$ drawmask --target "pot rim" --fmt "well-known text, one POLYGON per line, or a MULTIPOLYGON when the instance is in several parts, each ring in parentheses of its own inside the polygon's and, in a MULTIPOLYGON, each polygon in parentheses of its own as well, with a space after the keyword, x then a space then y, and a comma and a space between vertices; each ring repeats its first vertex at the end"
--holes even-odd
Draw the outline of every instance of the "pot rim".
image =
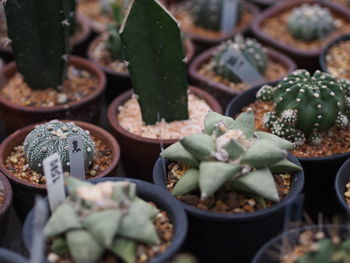
MULTIPOLYGON (((118 166, 120 158, 120 148, 119 144, 115 138, 111 134, 105 130, 97 126, 90 123, 80 121, 72 120, 60 120, 66 122, 72 122, 84 129, 89 130, 91 134, 102 140, 105 138, 106 143, 111 149, 113 156, 111 163, 108 168, 98 175, 92 178, 86 180, 90 181, 97 178, 101 178, 107 176, 118 166), (103 136, 96 136, 100 134, 103 136)), ((15 132, 6 138, 0 145, 0 171, 12 182, 32 189, 36 189, 36 191, 46 192, 46 184, 42 185, 31 183, 17 177, 7 170, 4 164, 7 156, 5 158, 5 150, 8 145, 17 138, 21 136, 25 136, 34 129, 36 125, 41 124, 47 122, 41 122, 39 123, 33 124, 20 129, 15 132)))
POLYGON ((0 173, 0 181, 3 185, 3 188, 4 200, 2 204, 0 204, 0 217, 6 214, 7 211, 9 210, 12 203, 13 197, 13 193, 11 185, 9 181, 6 177, 1 171, 0 173))
POLYGON ((28 261, 22 256, 21 255, 14 252, 10 250, 4 248, 0 248, 0 259, 4 259, 5 258, 7 260, 12 260, 8 262, 17 263, 28 263, 28 261))
POLYGON ((334 186, 336 194, 338 200, 341 204, 345 211, 350 214, 350 208, 346 201, 344 197, 345 189, 344 190, 345 187, 346 186, 341 183, 341 179, 344 177, 348 179, 347 181, 349 181, 350 177, 350 175, 347 174, 346 171, 350 166, 350 158, 344 162, 339 169, 336 175, 335 180, 334 186))

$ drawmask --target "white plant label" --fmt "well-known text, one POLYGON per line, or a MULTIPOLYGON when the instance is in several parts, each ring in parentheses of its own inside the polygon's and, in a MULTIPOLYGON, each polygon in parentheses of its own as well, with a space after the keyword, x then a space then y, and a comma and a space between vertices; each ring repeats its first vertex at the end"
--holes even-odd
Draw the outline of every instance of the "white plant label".
POLYGON ((69 153, 70 166, 70 170, 71 176, 72 176, 81 180, 85 180, 86 179, 85 174, 84 159, 83 152, 83 141, 81 137, 82 136, 76 135, 78 136, 74 136, 68 137, 69 153))
POLYGON ((229 69, 230 70, 242 80, 242 82, 252 85, 262 83, 264 80, 263 76, 259 73, 243 55, 240 51, 232 47, 231 47, 227 49, 227 50, 222 56, 220 63, 224 63, 229 69))
POLYGON ((50 206, 51 211, 54 211, 65 199, 64 180, 64 176, 61 161, 58 153, 55 153, 50 156, 44 159, 43 164, 44 172, 46 179, 47 184, 48 198, 50 206))
POLYGON ((221 31, 225 32, 229 32, 233 30, 233 29, 236 25, 238 18, 238 16, 239 0, 220 0, 218 1, 223 1, 221 20, 221 31))

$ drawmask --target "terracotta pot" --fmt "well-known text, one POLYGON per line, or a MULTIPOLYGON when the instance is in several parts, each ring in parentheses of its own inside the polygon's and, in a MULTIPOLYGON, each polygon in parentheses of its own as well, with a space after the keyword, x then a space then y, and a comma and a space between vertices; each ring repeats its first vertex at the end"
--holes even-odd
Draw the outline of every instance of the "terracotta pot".
MULTIPOLYGON (((0 170, 10 181, 12 185, 14 193, 14 209, 22 221, 34 205, 35 201, 35 195, 46 195, 46 185, 40 185, 29 182, 14 176, 5 166, 5 160, 13 150, 15 146, 22 144, 27 134, 35 128, 36 124, 34 124, 19 130, 12 134, 1 143, 0 148, 0 170)), ((100 174, 93 178, 98 178, 116 176, 120 157, 120 151, 119 144, 111 134, 101 128, 86 122, 74 121, 77 125, 86 130, 89 130, 92 135, 102 140, 105 144, 109 146, 112 152, 112 161, 109 167, 100 174)))
MULTIPOLYGON (((198 72, 202 65, 206 63, 210 60, 213 55, 213 53, 217 50, 219 46, 216 46, 204 52, 194 59, 189 68, 189 73, 190 77, 196 86, 201 87, 215 97, 225 109, 227 105, 233 97, 242 92, 231 88, 225 85, 203 75, 198 72)), ((267 54, 270 60, 278 63, 288 70, 288 74, 296 69, 296 64, 288 57, 279 52, 273 50, 267 47, 267 54)), ((281 76, 281 78, 275 80, 276 82, 281 80, 285 76, 281 76)), ((256 83, 254 86, 257 84, 263 84, 261 83, 256 83)), ((253 86, 248 87, 252 88, 253 86)))
MULTIPOLYGON (((79 101, 57 106, 44 108, 42 107, 27 107, 15 104, 6 99, 2 96, 0 96, 0 115, 7 133, 13 132, 20 128, 27 126, 27 125, 45 120, 58 119, 66 119, 79 120, 97 123, 99 119, 99 113, 103 99, 103 93, 105 88, 106 78, 102 71, 93 63, 85 59, 73 56, 69 58, 71 64, 78 68, 88 71, 98 79, 98 83, 95 90, 89 95, 79 101)), ((4 66, 1 72, 6 79, 10 78, 17 72, 15 61, 4 66)))
MULTIPOLYGON (((176 142, 178 139, 172 139, 164 140, 145 138, 129 132, 120 125, 117 119, 118 108, 126 102, 132 96, 133 92, 132 90, 125 92, 116 98, 111 104, 108 109, 108 122, 111 127, 112 133, 117 139, 120 144, 122 151, 122 163, 129 177, 133 177, 147 181, 152 181, 152 171, 154 163, 157 159, 161 150, 161 145, 166 147, 176 142)), ((190 91, 197 96, 205 100, 209 105, 212 110, 221 113, 222 111, 221 107, 213 97, 207 93, 197 88, 190 87, 190 91)))
POLYGON ((0 191, 4 193, 4 198, 3 203, 0 203, 0 244, 1 242, 7 229, 8 222, 10 213, 10 209, 12 205, 13 194, 11 186, 9 182, 5 176, 1 173, 0 174, 0 191))
MULTIPOLYGON (((251 28, 253 33, 261 42, 273 47, 283 52, 294 59, 297 63, 300 68, 304 68, 313 71, 319 68, 318 61, 318 56, 320 55, 322 48, 317 49, 313 50, 302 50, 295 47, 282 42, 277 39, 272 37, 263 31, 261 27, 264 21, 265 20, 271 17, 279 15, 285 11, 304 4, 315 4, 315 0, 296 0, 294 1, 284 1, 271 7, 257 16, 252 23, 251 28)), ((341 17, 350 22, 350 10, 346 9, 339 5, 333 3, 329 1, 317 1, 318 5, 329 8, 332 13, 336 14, 341 17)), ((331 37, 326 41, 325 46, 334 39, 339 36, 339 34, 331 37)))

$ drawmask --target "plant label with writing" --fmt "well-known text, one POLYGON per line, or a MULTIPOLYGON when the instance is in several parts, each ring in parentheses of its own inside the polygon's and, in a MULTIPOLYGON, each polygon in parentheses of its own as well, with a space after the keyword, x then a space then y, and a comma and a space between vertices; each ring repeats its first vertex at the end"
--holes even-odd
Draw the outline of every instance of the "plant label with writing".
POLYGON ((238 15, 239 9, 238 11, 239 5, 239 0, 220 0, 218 1, 223 1, 222 9, 221 22, 221 31, 225 32, 229 32, 233 30, 234 26, 235 27, 238 20, 238 15))
POLYGON ((231 47, 227 49, 227 50, 223 55, 221 61, 221 63, 223 63, 236 75, 242 80, 242 82, 252 85, 264 82, 264 78, 251 64, 243 55, 240 51, 234 48, 231 47))
POLYGON ((71 176, 72 176, 81 180, 85 180, 86 179, 85 174, 84 159, 83 152, 83 141, 81 136, 77 135, 78 136, 72 136, 68 138, 69 151, 70 169, 71 176))
POLYGON ((65 200, 64 179, 62 164, 60 160, 60 157, 58 153, 55 153, 50 156, 44 159, 43 164, 44 172, 47 184, 48 197, 51 211, 53 211, 65 200))

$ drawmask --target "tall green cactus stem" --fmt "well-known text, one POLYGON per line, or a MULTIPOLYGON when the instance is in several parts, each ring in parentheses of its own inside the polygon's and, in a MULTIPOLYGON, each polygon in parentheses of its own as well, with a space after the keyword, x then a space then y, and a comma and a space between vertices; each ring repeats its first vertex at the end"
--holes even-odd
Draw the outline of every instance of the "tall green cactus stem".
POLYGON ((262 132, 254 132, 254 115, 251 110, 243 113, 235 120, 213 112, 208 113, 205 122, 204 133, 187 136, 185 138, 162 151, 161 156, 170 160, 191 166, 192 168, 187 171, 176 184, 172 192, 175 196, 186 194, 194 191, 199 188, 201 193, 202 199, 212 195, 225 184, 230 184, 233 189, 251 193, 276 202, 280 200, 272 174, 274 172, 284 173, 288 172, 299 171, 301 168, 287 160, 287 151, 293 149, 293 144, 274 135, 262 132))
POLYGON ((311 76, 309 72, 305 70, 298 70, 290 74, 275 87, 265 85, 257 92, 257 98, 264 101, 273 101, 275 106, 275 110, 264 115, 264 123, 267 128, 270 128, 273 133, 298 145, 302 145, 307 137, 309 138, 311 143, 316 145, 321 143, 322 138, 319 132, 324 132, 334 127, 345 128, 349 128, 350 96, 350 82, 346 80, 339 80, 327 73, 317 71, 311 76))
POLYGON ((247 38, 248 39, 244 39, 242 35, 238 35, 233 39, 235 41, 229 40, 221 44, 217 51, 214 54, 210 62, 213 70, 216 74, 232 82, 237 83, 241 82, 240 78, 229 69, 222 61, 222 56, 226 53, 228 49, 235 49, 241 52, 244 57, 248 60, 253 67, 257 69, 257 71, 263 74, 266 71, 268 59, 267 55, 264 49, 256 40, 247 38))
POLYGON ((59 154, 62 165, 64 171, 70 171, 68 138, 71 136, 81 136, 83 143, 83 152, 85 169, 92 164, 94 153, 94 143, 91 138, 88 131, 83 129, 71 122, 66 122, 64 123, 57 120, 53 120, 49 122, 38 126, 27 135, 24 142, 25 157, 31 169, 42 174, 43 170, 42 163, 44 159, 55 153, 59 154))
POLYGON ((325 37, 334 30, 335 26, 335 22, 333 17, 331 13, 328 8, 324 8, 316 4, 312 5, 305 4, 297 8, 296 7, 288 18, 287 26, 289 31, 293 37, 299 40, 306 41, 312 41, 321 39, 325 37))
POLYGON ((44 235, 46 239, 54 238, 51 247, 51 251, 59 255, 69 253, 75 263, 94 263, 98 262, 103 254, 108 251, 121 258, 124 263, 136 263, 137 243, 143 243, 151 246, 159 243, 159 238, 155 227, 152 221, 158 213, 158 209, 136 196, 136 185, 127 181, 121 182, 113 182, 109 181, 100 183, 96 185, 87 182, 83 182, 71 177, 67 177, 66 180, 69 196, 62 205, 55 210, 44 228, 44 235))
POLYGON ((156 0, 145 0, 141 1, 134 1, 131 8, 121 28, 121 37, 125 50, 125 54, 129 64, 128 68, 132 79, 134 90, 137 95, 141 110, 143 120, 147 125, 151 125, 163 119, 168 122, 188 119, 188 86, 186 72, 185 56, 181 40, 179 25, 167 10, 156 0))
POLYGON ((10 39, 16 62, 17 68, 22 75, 27 84, 33 89, 37 89, 56 88, 62 85, 65 77, 67 64, 67 55, 69 48, 70 16, 71 11, 71 5, 70 0, 37 0, 33 1, 21 0, 11 0, 6 2, 5 8, 8 28, 8 35, 10 39))

